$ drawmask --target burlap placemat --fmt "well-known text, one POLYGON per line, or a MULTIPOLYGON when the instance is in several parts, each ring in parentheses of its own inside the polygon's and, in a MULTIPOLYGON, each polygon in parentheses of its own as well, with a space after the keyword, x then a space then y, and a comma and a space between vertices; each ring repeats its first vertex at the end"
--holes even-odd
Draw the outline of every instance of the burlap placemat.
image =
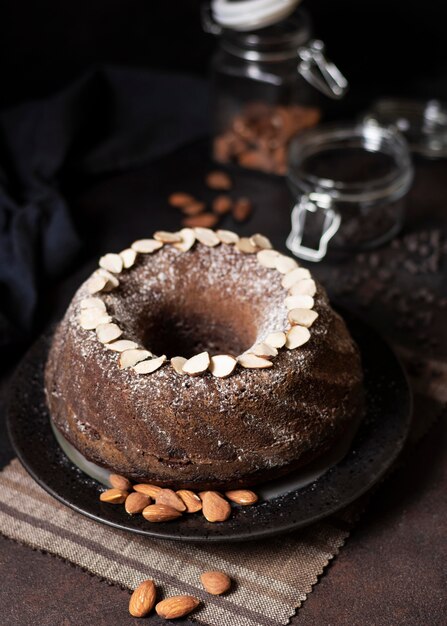
MULTIPOLYGON (((99 524, 74 512, 56 501, 38 486, 15 459, 0 474, 0 532, 8 537, 38 549, 50 552, 109 580, 133 589, 145 578, 153 578, 165 595, 191 594, 203 600, 202 608, 196 613, 197 620, 211 626, 285 625, 302 603, 331 559, 338 553, 365 503, 355 503, 343 511, 306 529, 281 537, 243 544, 199 545, 140 537, 99 524), (217 597, 204 593, 199 580, 200 573, 209 569, 220 569, 230 574, 238 583, 228 596, 217 597)), ((413 439, 418 438, 427 428, 447 400, 447 365, 441 362, 418 360, 418 372, 413 381, 418 401, 414 425, 413 439)))

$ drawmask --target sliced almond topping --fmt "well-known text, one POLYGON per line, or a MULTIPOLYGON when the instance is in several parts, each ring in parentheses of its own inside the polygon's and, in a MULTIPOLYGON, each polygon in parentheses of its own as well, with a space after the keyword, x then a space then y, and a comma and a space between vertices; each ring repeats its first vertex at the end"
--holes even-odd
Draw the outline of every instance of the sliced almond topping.
POLYGON ((182 236, 177 231, 176 233, 165 231, 158 231, 153 234, 154 239, 160 242, 165 243, 180 243, 182 240, 182 236))
POLYGON ((232 490, 225 492, 225 496, 231 501, 242 506, 248 506, 253 504, 257 502, 258 498, 257 494, 250 490, 244 489, 238 489, 236 490, 232 490))
POLYGON ((290 310, 288 314, 288 318, 291 324, 303 326, 307 328, 311 327, 314 322, 318 317, 318 313, 314 310, 302 308, 295 308, 290 310))
POLYGON ((119 340, 106 344, 105 348, 118 352, 123 352, 126 350, 130 350, 138 348, 138 344, 136 342, 128 340, 119 340))
POLYGON ((136 251, 130 248, 127 248, 119 253, 120 256, 123 262, 123 267, 127 269, 128 269, 134 265, 136 259, 137 253, 136 251))
POLYGON ((176 356, 176 357, 171 358, 171 364, 176 373, 181 374, 179 375, 184 375, 183 367, 187 360, 186 358, 180 356, 176 356))
POLYGON ((197 375, 206 371, 210 364, 210 355, 206 351, 194 356, 187 360, 183 367, 183 372, 190 375, 197 375))
POLYGON ((287 333, 287 337, 286 346, 289 349, 294 349, 303 345, 310 339, 310 333, 308 329, 302 326, 297 326, 292 327, 287 333))
POLYGON ((101 324, 96 327, 96 332, 98 339, 101 343, 108 343, 117 339, 121 336, 123 331, 114 323, 107 323, 105 324, 101 324))
POLYGON ((139 253, 150 254, 161 248, 163 245, 163 243, 154 239, 141 239, 143 240, 138 240, 132 243, 130 248, 139 253))
POLYGON ((140 374, 147 374, 152 373, 161 367, 167 358, 165 354, 160 357, 148 360, 142 361, 138 363, 133 367, 134 371, 140 374))
POLYGON ((256 252, 257 248, 248 237, 242 237, 236 242, 235 247, 240 251, 247 254, 252 254, 256 252))
POLYGON ((109 291, 119 286, 119 281, 117 277, 113 274, 107 270, 101 268, 96 271, 96 274, 100 275, 106 279, 107 283, 104 290, 109 291))
POLYGON ((311 273, 305 268, 299 267, 289 272, 283 277, 281 282, 282 286, 286 289, 290 289, 295 283, 305 279, 311 278, 311 273))
POLYGON ((194 513, 202 509, 202 502, 200 498, 197 494, 192 491, 188 490, 178 490, 176 493, 181 499, 184 503, 186 507, 186 511, 189 513, 194 513))
POLYGON ((265 249, 272 249, 272 245, 269 239, 266 237, 260 234, 256 234, 249 238, 253 244, 254 245, 258 248, 265 249))
POLYGON ((276 261, 275 267, 280 273, 285 274, 297 268, 298 264, 293 258, 284 255, 280 255, 276 261))
POLYGON ((270 333, 266 338, 264 343, 268 344, 268 345, 278 349, 284 346, 286 342, 286 336, 284 332, 280 331, 275 331, 277 332, 270 333))
POLYGON ((181 242, 173 245, 182 252, 186 252, 192 248, 196 240, 196 236, 192 228, 182 228, 179 233, 181 236, 181 242))
POLYGON ((285 303, 288 310, 294 309, 295 308, 312 309, 314 305, 314 300, 311 296, 305 295, 298 295, 294 296, 289 296, 285 298, 285 303))
POLYGON ((224 378, 230 375, 234 370, 238 362, 232 356, 226 355, 217 355, 211 357, 210 368, 211 373, 216 377, 224 378))
POLYGON ((101 257, 99 261, 99 266, 104 269, 110 272, 118 274, 122 271, 123 267, 123 261, 120 255, 118 254, 109 253, 101 257))
POLYGON ((276 348, 266 343, 258 343, 254 347, 250 349, 250 353, 266 358, 277 356, 278 352, 276 348))
POLYGON ((124 369, 130 367, 132 367, 138 363, 152 356, 152 353, 146 350, 142 349, 129 349, 121 352, 118 363, 120 369, 124 369))
POLYGON ((156 504, 164 504, 173 508, 178 511, 182 512, 186 511, 186 506, 182 499, 171 489, 161 489, 158 493, 156 497, 156 504))
POLYGON ((305 279, 294 284, 291 288, 289 292, 290 295, 307 295, 313 297, 316 293, 316 285, 314 279, 305 279))
POLYGON ((81 300, 80 304, 80 308, 84 310, 85 309, 100 309, 105 312, 106 310, 106 306, 104 302, 104 301, 97 297, 89 297, 81 300))
POLYGON ((220 244, 220 240, 216 233, 212 230, 208 228, 197 227, 193 230, 198 241, 204 245, 210 247, 214 247, 220 244))
POLYGON ((239 235, 231 231, 225 230, 217 230, 216 233, 222 243, 229 244, 235 244, 239 239, 239 235))
POLYGON ((257 252, 257 260, 262 266, 273 270, 276 266, 277 259, 281 256, 276 250, 265 249, 257 252))
POLYGON ((251 353, 246 353, 237 357, 237 360, 242 367, 249 369, 259 369, 268 368, 272 366, 272 362, 267 359, 261 357, 251 353))
POLYGON ((92 294, 98 293, 104 290, 107 284, 107 279, 102 276, 95 274, 88 280, 87 286, 89 293, 92 294))
POLYGON ((113 319, 108 315, 101 309, 87 309, 82 311, 79 317, 79 322, 81 327, 85 330, 94 330, 98 325, 110 323, 113 319))

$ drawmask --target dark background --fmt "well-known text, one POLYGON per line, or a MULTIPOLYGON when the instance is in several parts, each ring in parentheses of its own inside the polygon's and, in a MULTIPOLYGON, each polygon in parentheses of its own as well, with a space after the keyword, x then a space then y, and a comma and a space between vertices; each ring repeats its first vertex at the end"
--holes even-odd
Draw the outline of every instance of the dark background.
MULTIPOLYGON (((215 41, 202 32, 199 13, 200 0, 155 1, 151 0, 67 0, 63 3, 59 0, 2 0, 0 11, 0 106, 4 107, 38 96, 44 96, 60 88, 91 66, 103 63, 186 71, 205 75, 215 41)), ((303 5, 313 17, 315 34, 326 42, 329 54, 343 70, 353 87, 343 106, 347 113, 365 106, 378 95, 398 95, 447 98, 447 59, 446 42, 447 4, 438 0, 419 2, 415 0, 304 0, 303 5)))

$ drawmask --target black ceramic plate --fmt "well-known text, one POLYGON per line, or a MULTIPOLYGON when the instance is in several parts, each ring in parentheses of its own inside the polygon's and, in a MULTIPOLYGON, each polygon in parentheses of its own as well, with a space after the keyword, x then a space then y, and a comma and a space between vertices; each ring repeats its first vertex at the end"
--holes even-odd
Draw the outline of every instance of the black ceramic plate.
POLYGON ((48 492, 60 501, 75 510, 100 522, 125 530, 160 538, 197 541, 239 541, 275 535, 308 525, 331 514, 352 502, 365 492, 383 476, 401 450, 409 428, 411 415, 411 393, 402 367, 389 347, 377 333, 363 323, 344 313, 348 325, 361 350, 365 376, 367 409, 349 452, 341 461, 310 485, 251 507, 235 507, 231 518, 223 523, 209 524, 201 514, 185 515, 180 519, 169 523, 151 524, 141 516, 129 517, 122 506, 113 506, 102 503, 98 499, 101 486, 71 463, 57 444, 51 428, 43 391, 43 370, 50 338, 45 335, 34 345, 17 370, 12 386, 8 417, 10 436, 17 455, 31 476, 48 492))

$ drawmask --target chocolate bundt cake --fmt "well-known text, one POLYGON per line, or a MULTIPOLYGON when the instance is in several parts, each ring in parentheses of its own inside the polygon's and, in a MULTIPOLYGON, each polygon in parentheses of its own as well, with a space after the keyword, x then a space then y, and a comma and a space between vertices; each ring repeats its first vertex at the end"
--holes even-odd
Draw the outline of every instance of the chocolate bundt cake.
POLYGON ((273 250, 268 239, 260 235, 241 239, 235 233, 198 228, 182 230, 178 233, 157 232, 152 239, 138 240, 121 253, 102 256, 99 269, 80 287, 54 335, 45 371, 46 396, 53 423, 66 440, 91 462, 134 480, 178 488, 210 488, 248 486, 282 475, 324 453, 362 412, 362 373, 359 352, 340 316, 331 309, 326 293, 296 261, 273 250))

